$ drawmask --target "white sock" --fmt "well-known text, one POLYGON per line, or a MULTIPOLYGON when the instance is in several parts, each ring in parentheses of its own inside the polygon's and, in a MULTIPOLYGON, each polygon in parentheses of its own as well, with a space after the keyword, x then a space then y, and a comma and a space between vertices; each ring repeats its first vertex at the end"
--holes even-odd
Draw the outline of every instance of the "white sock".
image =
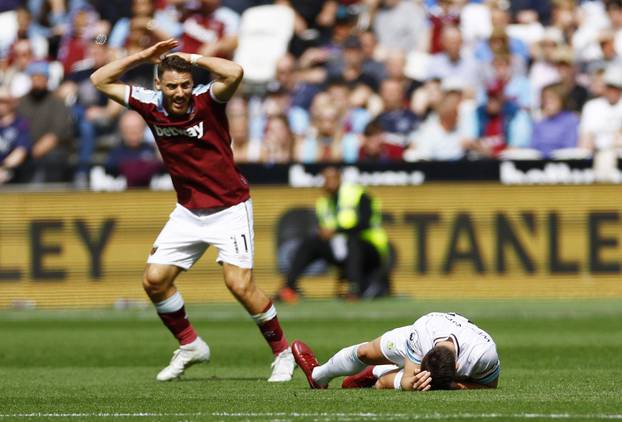
POLYGON ((161 314, 175 312, 181 309, 184 305, 184 301, 180 293, 176 292, 175 294, 168 298, 163 301, 154 304, 157 312, 161 314))
POLYGON ((273 304, 271 304, 271 305, 265 312, 252 315, 251 316, 257 325, 261 325, 268 321, 272 320, 273 319, 277 316, 277 313, 275 308, 273 304))
POLYGON ((375 365, 372 371, 373 375, 377 378, 381 378, 383 375, 400 368, 396 365, 391 364, 387 364, 383 365, 375 365))
POLYGON ((329 361, 323 365, 313 368, 312 377, 319 385, 326 385, 334 378, 340 376, 355 374, 364 369, 367 365, 360 360, 357 356, 357 351, 360 344, 347 347, 342 349, 329 359, 329 361))

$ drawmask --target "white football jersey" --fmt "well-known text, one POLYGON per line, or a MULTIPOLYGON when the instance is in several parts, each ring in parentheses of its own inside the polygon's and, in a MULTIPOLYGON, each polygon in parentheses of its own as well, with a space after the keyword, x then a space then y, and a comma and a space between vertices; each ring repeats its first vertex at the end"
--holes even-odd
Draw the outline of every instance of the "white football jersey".
POLYGON ((418 319, 411 327, 410 333, 406 346, 408 358, 415 363, 420 364, 423 356, 439 342, 447 340, 453 341, 456 347, 457 361, 457 374, 460 379, 470 379, 484 384, 492 381, 499 376, 500 366, 495 344, 490 335, 462 316, 454 313, 435 313, 427 314, 418 319))

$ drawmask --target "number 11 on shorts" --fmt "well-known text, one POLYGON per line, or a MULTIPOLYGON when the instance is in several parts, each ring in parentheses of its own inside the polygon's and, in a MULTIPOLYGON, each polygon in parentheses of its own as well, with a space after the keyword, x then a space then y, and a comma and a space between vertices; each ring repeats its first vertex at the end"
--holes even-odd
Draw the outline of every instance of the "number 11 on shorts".
MULTIPOLYGON (((248 243, 246 234, 244 234, 238 235, 241 239, 241 244, 243 245, 245 254, 246 253, 248 253, 248 243)), ((233 242, 236 254, 240 254, 238 243, 238 236, 233 236, 230 237, 233 242)))

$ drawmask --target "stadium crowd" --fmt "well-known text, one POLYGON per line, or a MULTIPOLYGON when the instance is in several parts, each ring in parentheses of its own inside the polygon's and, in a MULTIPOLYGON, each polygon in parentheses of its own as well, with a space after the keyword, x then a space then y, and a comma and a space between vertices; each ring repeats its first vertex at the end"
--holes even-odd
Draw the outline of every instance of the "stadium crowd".
MULTIPOLYGON (((587 158, 599 151, 613 151, 622 146, 622 0, 586 1, 560 0, 273 0, 5 0, 0 2, 0 182, 71 182, 87 188, 92 167, 101 165, 111 175, 124 175, 129 186, 148 185, 152 176, 163 170, 151 135, 139 117, 98 93, 89 80, 90 73, 111 60, 143 49, 170 36, 180 40, 182 51, 234 59, 243 58, 244 49, 255 49, 268 60, 268 76, 256 76, 251 64, 246 66, 247 81, 228 107, 234 155, 238 163, 395 162, 400 161, 517 158, 587 158), (290 27, 280 46, 273 43, 258 44, 248 39, 254 24, 269 34, 290 27), (275 21, 256 22, 246 11, 256 6, 273 6, 275 21)), ((130 71, 127 82, 152 87, 153 67, 145 64, 130 71)), ((198 82, 208 82, 208 75, 196 74, 198 82)))

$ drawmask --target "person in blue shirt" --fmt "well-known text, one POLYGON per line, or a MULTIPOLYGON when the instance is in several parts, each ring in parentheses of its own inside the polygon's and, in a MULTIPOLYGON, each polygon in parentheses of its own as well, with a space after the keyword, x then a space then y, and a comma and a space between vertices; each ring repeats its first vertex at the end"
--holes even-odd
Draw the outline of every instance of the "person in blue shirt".
POLYGON ((576 113, 569 111, 566 107, 567 104, 565 100, 566 94, 563 84, 557 83, 545 86, 541 94, 542 113, 543 117, 540 121, 536 122, 533 128, 533 133, 530 146, 540 152, 544 158, 551 158, 552 153, 556 150, 568 148, 576 148, 578 145, 578 137, 580 120, 576 113))
POLYGON ((31 140, 26 120, 16 115, 15 111, 16 103, 9 90, 5 87, 0 87, 0 185, 14 179, 15 173, 27 158, 31 147, 31 140))

